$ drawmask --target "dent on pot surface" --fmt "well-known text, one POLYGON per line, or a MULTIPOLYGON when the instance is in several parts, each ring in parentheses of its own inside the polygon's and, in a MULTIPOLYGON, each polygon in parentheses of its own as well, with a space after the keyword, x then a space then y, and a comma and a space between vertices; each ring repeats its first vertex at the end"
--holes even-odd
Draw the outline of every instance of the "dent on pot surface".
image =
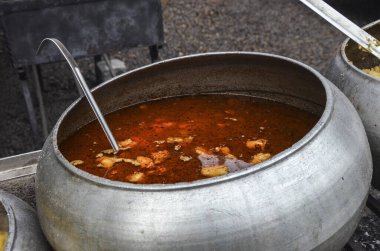
MULTIPOLYGON (((374 165, 372 184, 375 188, 380 189, 380 98, 380 79, 365 73, 362 69, 372 68, 380 65, 380 60, 371 55, 371 54, 360 49, 358 45, 351 40, 347 39, 342 45, 340 50, 330 64, 325 73, 326 77, 340 89, 348 98, 352 102, 363 122, 367 134, 371 149, 373 160, 373 167, 374 165)), ((364 27, 368 32, 378 38, 380 38, 380 21, 376 21, 364 27)))
POLYGON ((369 188, 372 170, 371 157, 363 126, 353 107, 340 91, 312 69, 295 61, 271 55, 248 53, 222 53, 186 57, 155 64, 126 74, 97 89, 94 93, 103 111, 110 112, 131 104, 162 97, 202 93, 239 93, 274 99, 321 115, 319 122, 304 138, 293 146, 269 160, 249 169, 214 178, 191 182, 165 185, 146 185, 117 182, 104 179, 86 173, 69 164, 60 153, 57 144, 80 127, 94 119, 87 104, 82 99, 65 112, 45 144, 36 177, 36 196, 38 213, 43 230, 53 247, 58 250, 251 250, 338 250, 348 241, 358 222, 369 188))

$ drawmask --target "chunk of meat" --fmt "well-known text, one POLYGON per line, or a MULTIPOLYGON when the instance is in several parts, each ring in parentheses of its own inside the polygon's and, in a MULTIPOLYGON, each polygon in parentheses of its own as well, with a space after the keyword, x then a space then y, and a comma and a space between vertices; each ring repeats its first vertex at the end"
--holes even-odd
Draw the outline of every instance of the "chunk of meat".
POLYGON ((183 142, 183 138, 179 137, 168 137, 166 141, 168 143, 179 143, 183 142))
POLYGON ((226 153, 225 158, 230 159, 237 159, 237 157, 235 155, 231 154, 227 154, 226 153))
POLYGON ((180 145, 175 145, 174 148, 174 150, 178 151, 179 150, 180 150, 182 146, 180 145))
POLYGON ((99 162, 98 166, 101 167, 108 169, 112 167, 115 163, 123 161, 123 159, 122 158, 108 157, 101 157, 96 160, 99 162))
POLYGON ((162 144, 166 142, 165 140, 157 140, 153 142, 156 143, 158 145, 162 144))
POLYGON ((144 173, 140 172, 136 172, 132 174, 127 176, 126 179, 129 182, 135 183, 140 182, 144 179, 144 173))
POLYGON ((199 155, 205 155, 210 154, 208 150, 207 151, 204 147, 200 147, 199 146, 195 147, 195 152, 199 155))
POLYGON ((70 162, 71 164, 75 166, 79 165, 84 164, 84 161, 82 160, 74 160, 70 162))
POLYGON ((139 162, 141 167, 144 168, 150 168, 154 166, 153 160, 150 158, 142 156, 139 156, 135 159, 139 162))
POLYGON ((122 141, 118 142, 119 145, 122 149, 123 150, 129 149, 134 147, 137 143, 138 142, 133 141, 133 140, 129 138, 127 139, 126 139, 122 141))
POLYGON ((246 143, 247 148, 252 149, 259 148, 263 151, 264 150, 267 143, 267 140, 265 139, 258 139, 256 140, 248 140, 246 143))
POLYGON ((151 153, 152 159, 153 157, 154 164, 158 164, 161 163, 169 157, 169 151, 165 150, 161 150, 163 151, 159 151, 151 153))
POLYGON ((230 150, 229 147, 225 146, 221 147, 220 146, 220 151, 225 155, 230 154, 230 150))
POLYGON ((114 153, 113 149, 105 149, 107 150, 102 150, 101 153, 104 154, 113 154, 114 153))
POLYGON ((140 166, 140 162, 137 161, 137 160, 125 158, 122 160, 126 163, 129 163, 136 166, 140 166))
POLYGON ((190 156, 181 155, 179 158, 181 158, 179 159, 185 162, 189 161, 193 158, 190 156))
POLYGON ((252 158, 251 163, 253 164, 257 164, 262 162, 270 158, 271 156, 271 154, 269 153, 259 153, 255 155, 252 158))
POLYGON ((217 165, 215 166, 208 166, 202 167, 201 172, 202 175, 208 177, 212 177, 224 175, 228 173, 228 167, 224 165, 217 165))

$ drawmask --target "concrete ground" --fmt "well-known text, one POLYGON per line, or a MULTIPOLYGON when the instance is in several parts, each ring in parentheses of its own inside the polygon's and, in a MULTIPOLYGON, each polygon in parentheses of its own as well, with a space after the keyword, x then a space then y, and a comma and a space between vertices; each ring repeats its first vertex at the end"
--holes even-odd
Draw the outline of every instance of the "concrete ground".
MULTIPOLYGON (((238 0, 234 1, 220 0, 162 0, 165 35, 166 44, 160 52, 161 59, 197 53, 217 51, 257 51, 278 54, 299 60, 322 72, 329 62, 333 58, 345 36, 308 9, 298 1, 290 0, 238 0)), ((34 144, 25 104, 15 70, 11 67, 8 55, 5 47, 3 34, 0 35, 0 158, 41 148, 41 144, 34 144)), ((43 94, 49 119, 49 128, 51 128, 64 109, 78 97, 73 79, 67 65, 63 63, 42 66, 42 74, 44 81, 44 90, 43 94)), ((332 0, 327 1, 359 25, 363 25, 380 18, 380 2, 376 0, 332 0)), ((360 223, 353 238, 364 250, 380 250, 380 219, 368 212, 360 223)), ((111 56, 122 59, 130 70, 150 63, 149 56, 147 48, 137 48, 120 52, 111 56)), ((93 62, 91 58, 79 60, 80 66, 89 84, 95 85, 94 68, 93 62)), ((25 194, 30 197, 33 205, 33 184, 28 181, 30 186, 25 194)))

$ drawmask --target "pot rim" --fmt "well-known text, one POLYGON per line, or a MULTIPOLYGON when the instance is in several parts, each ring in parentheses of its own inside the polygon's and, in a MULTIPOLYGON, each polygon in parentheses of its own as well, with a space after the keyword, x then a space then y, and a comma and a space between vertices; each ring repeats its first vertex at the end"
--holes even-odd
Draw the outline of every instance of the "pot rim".
MULTIPOLYGON (((346 48, 349 41, 352 40, 352 39, 348 37, 348 38, 345 39, 340 48, 340 53, 342 57, 345 64, 352 68, 355 72, 364 77, 370 80, 374 80, 378 82, 380 82, 380 79, 376 77, 370 75, 366 73, 356 66, 349 60, 345 51, 346 48)), ((380 24, 380 19, 378 19, 362 27, 363 30, 366 30, 376 25, 380 24)))
POLYGON ((79 98, 70 105, 61 115, 54 127, 51 136, 53 149, 56 157, 68 171, 79 177, 95 184, 125 190, 150 191, 163 191, 188 189, 218 184, 262 171, 272 166, 276 163, 285 159, 305 146, 317 136, 322 130, 330 119, 333 109, 334 98, 331 87, 327 79, 318 72, 309 66, 303 63, 293 59, 269 53, 253 52, 247 52, 232 51, 228 52, 215 52, 194 54, 165 60, 135 69, 115 77, 107 81, 92 89, 94 91, 117 79, 134 73, 141 70, 156 67, 162 64, 171 63, 182 60, 194 58, 215 56, 228 55, 239 55, 269 57, 284 61, 297 65, 310 73, 316 77, 322 85, 325 91, 326 99, 325 108, 319 120, 309 132, 302 138, 290 147, 274 156, 265 162, 257 164, 251 167, 221 176, 187 182, 181 182, 169 184, 137 184, 111 180, 91 174, 76 167, 67 160, 59 150, 57 142, 58 129, 64 119, 68 113, 83 97, 79 98))

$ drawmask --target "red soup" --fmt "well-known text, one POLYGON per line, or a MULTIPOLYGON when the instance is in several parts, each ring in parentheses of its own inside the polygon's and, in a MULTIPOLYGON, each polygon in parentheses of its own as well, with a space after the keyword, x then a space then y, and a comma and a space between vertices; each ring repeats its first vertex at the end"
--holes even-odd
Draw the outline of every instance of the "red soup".
POLYGON ((127 107, 107 115, 106 118, 121 148, 118 153, 114 154, 97 121, 92 122, 79 130, 60 144, 60 149, 64 156, 76 167, 92 174, 112 180, 136 183, 171 183, 192 181, 222 175, 252 166, 268 159, 291 146, 305 135, 316 123, 319 116, 285 104, 253 97, 233 95, 198 95, 161 99, 127 107))

